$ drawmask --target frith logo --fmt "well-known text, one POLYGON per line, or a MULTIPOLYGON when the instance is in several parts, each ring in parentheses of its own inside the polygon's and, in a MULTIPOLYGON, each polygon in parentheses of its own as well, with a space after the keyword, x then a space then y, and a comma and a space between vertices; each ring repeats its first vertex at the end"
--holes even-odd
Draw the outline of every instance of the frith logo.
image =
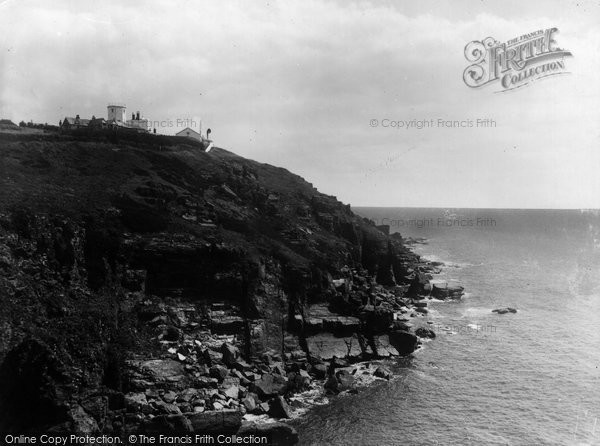
POLYGON ((487 37, 481 41, 473 41, 465 46, 465 58, 472 64, 464 70, 463 77, 465 84, 472 88, 478 88, 498 81, 501 87, 500 91, 513 90, 528 85, 533 81, 550 76, 566 74, 564 57, 572 56, 571 52, 558 47, 555 40, 555 34, 559 32, 557 27, 529 33, 502 43, 491 37, 487 37))

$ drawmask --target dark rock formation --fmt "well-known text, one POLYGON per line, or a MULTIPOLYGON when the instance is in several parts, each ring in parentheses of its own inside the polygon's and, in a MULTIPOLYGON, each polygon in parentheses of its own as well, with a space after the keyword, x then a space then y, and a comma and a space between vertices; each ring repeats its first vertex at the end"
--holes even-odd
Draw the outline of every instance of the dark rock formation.
POLYGON ((454 284, 450 284, 445 282, 443 283, 432 283, 431 296, 439 299, 460 299, 464 293, 464 287, 454 284))
POLYGON ((417 336, 411 333, 404 331, 394 331, 389 334, 389 340, 391 345, 397 350, 398 354, 403 356, 408 355, 415 351, 418 345, 418 340, 417 336))
POLYGON ((287 403, 282 396, 277 396, 270 401, 269 405, 269 409, 268 414, 275 418, 292 418, 291 411, 287 403))
POLYGON ((424 338, 430 338, 432 339, 436 337, 436 336, 435 332, 431 329, 429 329, 424 327, 420 327, 415 330, 415 334, 419 337, 424 338))

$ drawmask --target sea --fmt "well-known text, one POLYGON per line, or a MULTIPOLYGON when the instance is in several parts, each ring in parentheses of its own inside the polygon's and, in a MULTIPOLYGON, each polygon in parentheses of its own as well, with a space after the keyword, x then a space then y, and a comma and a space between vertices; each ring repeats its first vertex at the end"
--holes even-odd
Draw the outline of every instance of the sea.
POLYGON ((396 374, 390 381, 378 380, 357 393, 331 397, 328 404, 315 406, 294 422, 303 445, 600 445, 600 213, 596 210, 427 209, 411 208, 353 208, 354 212, 379 224, 389 224, 392 231, 417 240, 413 250, 428 260, 443 262, 442 272, 435 279, 456 281, 465 287, 466 295, 459 301, 430 303, 427 319, 438 336, 427 342, 411 357, 387 362, 396 374), (513 306, 518 313, 496 314, 492 309, 513 306))

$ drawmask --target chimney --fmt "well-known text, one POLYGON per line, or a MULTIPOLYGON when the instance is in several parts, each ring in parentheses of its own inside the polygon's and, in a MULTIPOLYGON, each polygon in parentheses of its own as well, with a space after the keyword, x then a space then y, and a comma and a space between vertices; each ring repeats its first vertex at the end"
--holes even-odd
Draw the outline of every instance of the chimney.
POLYGON ((140 118, 140 113, 141 112, 137 111, 136 119, 139 120, 140 118))
POLYGON ((136 114, 132 113, 132 120, 135 120, 135 115, 136 114))

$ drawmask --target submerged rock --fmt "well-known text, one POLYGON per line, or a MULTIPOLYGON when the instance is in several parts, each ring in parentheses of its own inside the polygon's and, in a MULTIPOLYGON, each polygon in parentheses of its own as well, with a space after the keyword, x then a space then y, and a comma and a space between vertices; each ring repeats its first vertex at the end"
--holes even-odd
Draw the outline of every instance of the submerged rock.
POLYGON ((380 366, 374 371, 374 376, 377 377, 389 380, 392 376, 392 373, 387 368, 380 366))
POLYGON ((434 331, 430 329, 423 327, 421 327, 415 330, 415 334, 419 337, 424 338, 428 338, 432 339, 436 337, 436 335, 434 331))
POLYGON ((517 313, 517 309, 510 307, 503 307, 505 308, 500 308, 492 310, 492 312, 500 314, 513 313, 517 313))

